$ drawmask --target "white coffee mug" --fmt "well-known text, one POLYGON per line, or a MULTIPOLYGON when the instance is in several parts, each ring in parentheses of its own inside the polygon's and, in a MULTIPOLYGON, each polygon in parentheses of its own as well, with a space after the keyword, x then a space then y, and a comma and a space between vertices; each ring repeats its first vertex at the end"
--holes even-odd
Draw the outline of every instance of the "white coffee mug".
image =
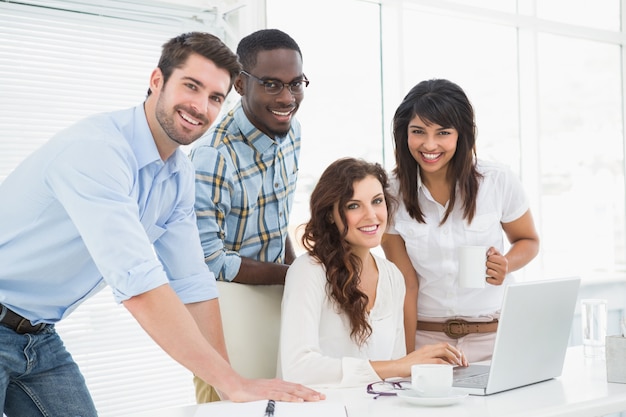
POLYGON ((486 264, 488 247, 484 246, 462 246, 458 248, 459 264, 459 273, 458 277, 459 281, 459 286, 463 288, 484 288, 486 284, 486 264))
POLYGON ((411 366, 411 385, 413 390, 426 397, 441 397, 449 395, 453 382, 453 366, 444 364, 416 364, 411 366))

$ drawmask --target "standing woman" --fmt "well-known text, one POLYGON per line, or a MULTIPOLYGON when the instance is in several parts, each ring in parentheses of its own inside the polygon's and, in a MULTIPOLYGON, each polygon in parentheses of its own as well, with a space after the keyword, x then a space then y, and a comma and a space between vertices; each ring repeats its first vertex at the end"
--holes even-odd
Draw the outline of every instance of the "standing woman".
POLYGON ((407 336, 407 351, 426 344, 445 341, 462 350, 470 362, 489 359, 492 354, 505 283, 514 281, 510 273, 527 265, 538 254, 539 240, 525 194, 519 181, 507 167, 498 164, 477 160, 475 147, 476 129, 472 105, 462 89, 448 80, 436 79, 421 82, 408 93, 396 111, 393 122, 396 164, 392 186, 401 204, 382 245, 387 258, 397 265, 405 277, 407 292, 405 303, 405 328, 407 336), (482 289, 460 288, 458 282, 459 263, 457 253, 459 246, 479 245, 488 247, 486 266, 486 287, 482 289), (505 254, 504 234, 511 245, 505 254), (417 330, 415 339, 409 336, 417 330))
POLYGON ((371 253, 371 249, 379 245, 387 224, 388 212, 393 206, 389 196, 387 176, 382 166, 351 158, 345 158, 332 163, 322 175, 311 195, 310 204, 311 218, 305 227, 302 240, 307 252, 296 259, 288 269, 283 298, 278 375, 289 381, 298 381, 307 385, 344 386, 364 385, 380 379, 409 376, 411 365, 417 363, 449 363, 457 365, 467 365, 461 352, 446 343, 423 347, 406 355, 403 319, 403 305, 405 294, 404 280, 399 270, 389 261, 371 253))

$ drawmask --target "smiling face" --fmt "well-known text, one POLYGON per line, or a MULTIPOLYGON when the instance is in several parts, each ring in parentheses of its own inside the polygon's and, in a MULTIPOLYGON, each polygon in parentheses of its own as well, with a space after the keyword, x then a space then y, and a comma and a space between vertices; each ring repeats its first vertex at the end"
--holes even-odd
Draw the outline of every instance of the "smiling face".
MULTIPOLYGON (((363 179, 353 183, 354 192, 352 198, 346 202, 345 206, 341 207, 346 219, 347 233, 345 237, 346 241, 351 244, 355 253, 365 253, 380 244, 382 236, 386 229, 388 215, 383 188, 379 180, 373 176, 369 175, 363 179)), ((337 202, 333 208, 333 219, 340 233, 345 229, 339 213, 340 209, 337 202)))
POLYGON ((236 79, 235 86, 242 98, 242 104, 244 112, 253 125, 271 138, 285 136, 289 131, 293 117, 298 110, 304 94, 293 95, 286 86, 279 94, 273 95, 267 93, 264 86, 260 84, 254 77, 267 81, 271 80, 287 84, 305 78, 302 69, 302 58, 297 51, 290 49, 261 50, 256 57, 256 66, 245 70, 255 77, 240 74, 236 79))
POLYGON ((219 113, 230 87, 230 75, 227 70, 217 67, 212 61, 197 54, 191 54, 183 66, 174 70, 166 84, 163 84, 163 75, 158 68, 153 71, 150 84, 152 93, 146 101, 145 108, 149 125, 162 158, 166 159, 180 145, 189 145, 205 133, 219 113))
POLYGON ((458 131, 452 127, 445 127, 435 124, 428 124, 418 116, 414 116, 408 124, 408 147, 411 154, 419 165, 421 170, 421 174, 426 177, 430 175, 439 174, 446 175, 448 166, 456 151, 458 136, 458 131))

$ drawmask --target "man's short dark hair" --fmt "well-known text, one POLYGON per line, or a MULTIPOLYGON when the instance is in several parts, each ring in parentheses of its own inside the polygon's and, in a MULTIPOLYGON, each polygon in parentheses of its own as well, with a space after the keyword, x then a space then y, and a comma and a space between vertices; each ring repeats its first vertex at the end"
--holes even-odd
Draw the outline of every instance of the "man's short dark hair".
MULTIPOLYGON (((236 56, 231 49, 227 46, 216 36, 209 33, 201 32, 190 32, 182 34, 171 39, 164 44, 162 48, 162 53, 158 65, 163 75, 163 82, 166 83, 175 69, 183 66, 191 54, 198 54, 214 62, 216 66, 229 72, 231 81, 230 88, 234 82, 235 77, 241 72, 241 67, 236 56)), ((148 90, 148 96, 152 91, 148 90)))
POLYGON ((297 51, 302 59, 302 53, 296 41, 287 34, 277 29, 262 29, 251 34, 243 38, 239 43, 237 49, 237 55, 244 70, 250 70, 255 67, 258 53, 261 51, 265 51, 279 49, 288 49, 297 51))

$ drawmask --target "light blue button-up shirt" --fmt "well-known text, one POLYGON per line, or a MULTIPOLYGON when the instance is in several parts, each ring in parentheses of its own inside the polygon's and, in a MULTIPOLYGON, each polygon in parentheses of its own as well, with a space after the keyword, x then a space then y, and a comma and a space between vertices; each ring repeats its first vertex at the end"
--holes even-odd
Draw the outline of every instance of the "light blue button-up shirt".
POLYGON ((65 317, 83 301, 107 284, 112 287, 114 297, 118 303, 169 282, 184 303, 207 300, 217 297, 215 279, 204 262, 194 212, 194 169, 186 155, 179 149, 165 163, 161 159, 148 126, 144 111, 142 105, 135 108, 90 117, 59 133, 17 167, 0 186, 0 303, 34 322, 54 323, 65 317))

